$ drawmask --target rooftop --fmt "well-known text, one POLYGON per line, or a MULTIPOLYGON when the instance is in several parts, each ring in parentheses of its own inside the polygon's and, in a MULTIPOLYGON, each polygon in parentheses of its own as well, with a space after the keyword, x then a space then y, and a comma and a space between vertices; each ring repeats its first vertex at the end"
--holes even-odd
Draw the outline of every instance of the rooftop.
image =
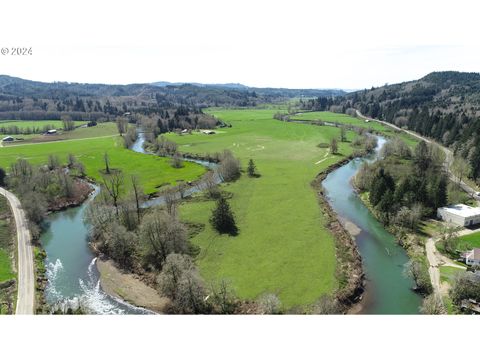
POLYGON ((466 257, 473 260, 480 260, 480 248, 475 248, 469 252, 466 253, 466 257))
POLYGON ((467 205, 463 204, 458 204, 456 205, 452 205, 440 208, 441 209, 449 212, 453 214, 465 217, 478 216, 480 215, 480 208, 476 207, 471 207, 467 205))

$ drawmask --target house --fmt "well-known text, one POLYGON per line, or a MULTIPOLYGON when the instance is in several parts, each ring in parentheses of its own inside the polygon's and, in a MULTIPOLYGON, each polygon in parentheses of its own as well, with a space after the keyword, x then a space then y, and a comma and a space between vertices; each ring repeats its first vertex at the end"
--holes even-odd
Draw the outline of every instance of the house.
POLYGON ((50 129, 52 130, 48 130, 46 134, 48 135, 52 135, 57 133, 57 130, 55 129, 50 129))
POLYGON ((11 136, 6 136, 8 137, 4 137, 2 140, 2 142, 9 142, 14 141, 14 138, 11 136))
POLYGON ((365 122, 368 123, 371 121, 368 119, 366 119, 365 122))
POLYGON ((476 266, 474 265, 480 266, 480 248, 475 248, 470 251, 465 253, 465 262, 466 264, 472 266, 476 266))
POLYGON ((480 223, 480 208, 476 207, 476 208, 466 205, 462 204, 457 204, 444 207, 437 209, 437 217, 442 220, 446 222, 452 223, 461 226, 472 226, 480 223))

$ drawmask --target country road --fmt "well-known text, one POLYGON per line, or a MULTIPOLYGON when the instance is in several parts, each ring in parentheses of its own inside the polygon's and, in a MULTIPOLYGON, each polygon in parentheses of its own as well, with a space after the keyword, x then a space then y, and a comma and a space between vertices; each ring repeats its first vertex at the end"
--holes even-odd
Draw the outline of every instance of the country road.
MULTIPOLYGON (((357 110, 356 111, 357 116, 362 119, 377 122, 390 127, 398 131, 402 131, 416 138, 426 142, 435 144, 440 147, 445 154, 444 168, 448 173, 450 179, 454 182, 459 183, 460 187, 480 204, 480 197, 476 195, 476 190, 472 188, 467 184, 460 180, 451 171, 450 167, 453 162, 453 154, 451 150, 443 146, 412 131, 400 128, 393 124, 383 121, 367 117, 363 115, 357 110)), ((426 253, 429 264, 429 273, 431 281, 435 294, 440 295, 439 299, 442 299, 441 295, 440 266, 444 265, 453 267, 462 268, 462 267, 452 261, 439 253, 436 249, 435 243, 439 239, 429 238, 425 244, 426 253)))
POLYGON ((25 314, 30 315, 34 314, 34 300, 35 296, 34 279, 34 275, 33 252, 31 242, 31 237, 26 218, 20 202, 14 194, 1 187, 0 188, 0 193, 7 198, 13 213, 16 225, 17 238, 18 244, 18 277, 17 286, 18 292, 17 299, 16 314, 25 314))
POLYGON ((480 207, 480 196, 476 195, 477 191, 464 182, 459 180, 459 178, 452 173, 450 168, 453 162, 453 152, 449 149, 438 143, 434 141, 424 137, 414 132, 409 130, 403 129, 395 125, 381 120, 370 118, 361 114, 357 109, 356 113, 358 117, 363 119, 380 123, 384 125, 392 128, 398 131, 402 131, 416 138, 424 141, 427 143, 431 143, 437 145, 445 154, 445 161, 444 166, 449 175, 450 179, 454 182, 459 184, 463 191, 464 191, 477 201, 480 207))

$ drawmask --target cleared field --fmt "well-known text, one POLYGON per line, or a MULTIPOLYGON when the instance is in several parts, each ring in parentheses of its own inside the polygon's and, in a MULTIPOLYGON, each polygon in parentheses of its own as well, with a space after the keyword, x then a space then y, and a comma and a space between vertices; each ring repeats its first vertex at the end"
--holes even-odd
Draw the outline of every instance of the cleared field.
POLYGON ((319 111, 317 112, 310 112, 300 113, 290 118, 293 120, 302 120, 306 121, 310 120, 312 121, 316 120, 355 126, 381 132, 388 136, 398 136, 404 140, 409 146, 415 146, 419 141, 415 138, 402 132, 397 132, 389 127, 374 121, 367 122, 364 120, 349 116, 349 115, 342 114, 325 111, 319 111))
POLYGON ((91 138, 107 136, 113 136, 119 134, 115 123, 107 122, 109 123, 100 123, 96 126, 93 127, 77 128, 71 131, 65 131, 59 130, 58 134, 48 135, 39 134, 19 135, 12 135, 17 138, 23 138, 23 141, 16 141, 12 143, 6 142, 2 143, 5 147, 31 143, 51 142, 65 140, 76 139, 91 138))
POLYGON ((461 250, 469 250, 475 248, 480 248, 480 232, 476 232, 478 233, 474 233, 467 235, 463 236, 459 238, 459 242, 458 249, 461 250))
MULTIPOLYGON (((12 241, 12 234, 9 225, 3 218, 0 222, 0 283, 11 279, 15 278, 15 274, 12 270, 11 258, 10 257, 12 241)), ((2 196, 0 196, 0 215, 2 215, 6 212, 11 212, 9 207, 6 199, 2 196)))
MULTIPOLYGON (((213 230, 208 221, 214 203, 210 201, 190 202, 183 205, 180 212, 184 220, 205 224, 205 229, 192 239, 201 249, 197 262, 203 277, 208 280, 228 279, 240 298, 253 299, 266 292, 277 294, 286 308, 313 304, 322 294, 331 293, 339 286, 334 275, 336 263, 333 237, 326 229, 323 215, 320 210, 315 193, 310 184, 318 173, 351 152, 349 143, 339 143, 341 155, 333 156, 327 153, 328 149, 316 147, 320 143, 328 143, 332 137, 339 137, 340 129, 333 127, 319 127, 278 121, 272 118, 276 110, 248 110, 210 110, 211 114, 229 123, 233 127, 219 129, 216 135, 195 134, 182 136, 173 134, 167 136, 179 144, 182 151, 201 154, 230 149, 240 158, 244 170, 250 157, 254 160, 261 178, 250 178, 245 174, 235 183, 223 186, 226 191, 234 193, 230 203, 235 213, 240 233, 235 237, 219 235, 213 230)), ((348 133, 349 140, 354 134, 348 133)))
MULTIPOLYGON (((22 120, 0 120, 0 127, 6 127, 15 126, 20 129, 33 128, 42 128, 49 125, 55 128, 62 129, 63 125, 62 121, 58 120, 40 120, 36 121, 22 120)), ((85 121, 75 121, 75 125, 78 126, 88 123, 85 121)))
POLYGON ((7 168, 19 158, 24 158, 33 164, 45 164, 50 154, 57 155, 62 163, 66 163, 67 154, 72 153, 85 165, 87 175, 97 181, 101 180, 101 171, 104 167, 104 153, 108 153, 111 168, 121 169, 126 176, 126 183, 129 183, 128 178, 133 174, 138 175, 146 193, 153 193, 157 191, 157 187, 167 184, 174 184, 180 180, 191 181, 202 175, 206 171, 202 166, 185 161, 183 168, 175 169, 170 164, 170 160, 156 156, 136 153, 123 147, 123 140, 118 136, 84 139, 76 139, 38 144, 28 144, 1 148, 0 154, 0 167, 7 168))

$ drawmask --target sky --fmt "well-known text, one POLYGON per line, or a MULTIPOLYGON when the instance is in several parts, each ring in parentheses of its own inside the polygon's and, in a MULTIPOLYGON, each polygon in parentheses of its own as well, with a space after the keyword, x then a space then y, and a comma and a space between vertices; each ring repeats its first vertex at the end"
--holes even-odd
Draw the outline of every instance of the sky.
POLYGON ((240 83, 251 86, 263 87, 360 89, 417 79, 433 71, 450 70, 480 72, 480 42, 477 38, 479 6, 473 1, 458 0, 454 1, 379 1, 367 0, 295 1, 229 0, 111 1, 100 0, 66 1, 44 0, 40 1, 8 0, 2 3, 2 15, 0 23, 0 48, 32 47, 32 56, 0 55, 0 73, 32 80, 123 84, 162 81, 216 83, 240 83))

